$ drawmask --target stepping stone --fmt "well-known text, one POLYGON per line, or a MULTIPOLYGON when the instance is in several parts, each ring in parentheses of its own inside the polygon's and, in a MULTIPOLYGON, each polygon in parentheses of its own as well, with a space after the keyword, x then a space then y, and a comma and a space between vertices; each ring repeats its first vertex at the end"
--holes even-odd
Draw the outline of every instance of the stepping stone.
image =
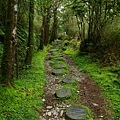
POLYGON ((71 90, 72 89, 66 88, 62 88, 56 91, 56 96, 60 98, 70 97, 72 93, 71 90))
POLYGON ((51 49, 50 52, 55 52, 59 50, 60 49, 51 49))
POLYGON ((63 71, 60 69, 56 69, 54 70, 53 70, 52 74, 58 76, 56 75, 61 75, 59 76, 64 75, 63 71))
POLYGON ((68 118, 71 120, 84 120, 84 118, 88 115, 88 111, 84 108, 79 106, 72 106, 68 108, 66 112, 67 119, 68 118))
POLYGON ((74 79, 70 78, 64 78, 62 81, 65 83, 70 83, 74 82, 74 79))
POLYGON ((58 61, 50 61, 50 65, 60 64, 60 62, 58 61))
POLYGON ((59 58, 52 58, 55 60, 59 61, 63 61, 65 60, 61 57, 57 57, 59 58))
POLYGON ((62 55, 57 51, 55 51, 50 54, 54 55, 62 55))
POLYGON ((64 57, 61 55, 52 55, 51 54, 50 59, 60 58, 58 57, 64 57))
POLYGON ((56 64, 55 63, 54 68, 59 69, 66 68, 66 66, 62 64, 56 64))

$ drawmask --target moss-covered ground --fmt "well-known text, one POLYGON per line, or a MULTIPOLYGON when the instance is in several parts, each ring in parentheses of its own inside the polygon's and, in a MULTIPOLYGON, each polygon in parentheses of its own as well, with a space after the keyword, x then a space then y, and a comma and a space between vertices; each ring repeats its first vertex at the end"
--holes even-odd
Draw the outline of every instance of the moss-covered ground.
POLYGON ((15 88, 10 87, 8 88, 2 88, 0 85, 0 120, 34 120, 38 119, 38 116, 37 109, 41 109, 42 107, 43 102, 42 101, 42 97, 44 93, 43 88, 46 82, 45 79, 44 58, 45 59, 47 52, 47 48, 46 48, 42 51, 38 51, 40 52, 35 53, 32 61, 32 65, 30 69, 23 69, 20 73, 19 79, 15 79, 14 82, 14 84, 15 88))

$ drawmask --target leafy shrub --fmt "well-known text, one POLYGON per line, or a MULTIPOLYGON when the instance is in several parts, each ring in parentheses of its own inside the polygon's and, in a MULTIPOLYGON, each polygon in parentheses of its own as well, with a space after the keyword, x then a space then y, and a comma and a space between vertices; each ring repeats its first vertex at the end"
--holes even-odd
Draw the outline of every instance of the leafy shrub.
POLYGON ((106 63, 114 64, 116 61, 117 63, 120 57, 120 20, 117 16, 114 20, 110 21, 109 22, 104 28, 102 34, 102 40, 103 50, 102 54, 104 55, 101 55, 102 59, 102 61, 104 61, 106 63))

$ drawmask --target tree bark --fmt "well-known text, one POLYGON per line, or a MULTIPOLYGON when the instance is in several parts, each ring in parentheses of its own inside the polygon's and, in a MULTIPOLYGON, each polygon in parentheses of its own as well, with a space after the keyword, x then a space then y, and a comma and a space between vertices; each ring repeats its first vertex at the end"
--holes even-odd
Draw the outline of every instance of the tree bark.
POLYGON ((54 10, 53 9, 54 16, 54 20, 52 28, 51 36, 50 41, 50 43, 56 39, 57 39, 57 28, 58 24, 57 13, 57 8, 58 10, 57 6, 57 4, 54 10))
POLYGON ((9 86, 13 85, 14 71, 15 60, 16 50, 17 42, 16 38, 17 22, 17 0, 9 0, 8 3, 7 15, 6 24, 5 38, 4 43, 4 50, 2 60, 1 69, 2 75, 2 79, 1 83, 5 85, 5 86, 9 86))
POLYGON ((34 14, 34 1, 32 0, 30 0, 29 11, 29 30, 28 43, 27 47, 28 47, 25 60, 25 64, 27 65, 31 65, 33 53, 34 40, 33 33, 33 28, 34 14))
POLYGON ((46 20, 45 23, 46 21, 45 26, 45 44, 46 46, 49 42, 49 34, 50 22, 50 7, 46 9, 47 17, 46 15, 46 20))

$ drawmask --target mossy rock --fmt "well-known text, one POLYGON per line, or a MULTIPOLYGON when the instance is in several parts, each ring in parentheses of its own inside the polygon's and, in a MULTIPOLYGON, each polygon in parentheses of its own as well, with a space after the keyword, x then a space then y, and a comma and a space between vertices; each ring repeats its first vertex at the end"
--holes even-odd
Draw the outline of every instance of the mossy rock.
POLYGON ((61 76, 65 74, 65 73, 66 72, 61 69, 54 69, 52 72, 52 74, 57 76, 61 76))
POLYGON ((62 82, 67 83, 73 83, 74 81, 74 79, 70 78, 64 78, 62 81, 62 82))
POLYGON ((56 55, 52 55, 51 54, 50 59, 55 59, 60 57, 64 57, 62 55, 58 54, 56 55))
POLYGON ((71 96, 72 94, 72 90, 69 88, 62 88, 56 91, 56 96, 59 98, 67 98, 71 96))
POLYGON ((56 64, 61 64, 61 62, 59 61, 50 61, 50 65, 52 66, 56 64))
POLYGON ((50 52, 56 52, 60 50, 57 48, 55 49, 51 49, 50 52))
POLYGON ((62 61, 64 61, 64 58, 62 57, 56 57, 58 58, 53 58, 53 60, 62 61))
POLYGON ((67 66, 64 64, 55 64, 52 66, 56 69, 67 69, 67 66))
POLYGON ((66 118, 68 118, 70 120, 84 120, 84 118, 88 115, 88 111, 84 108, 79 106, 71 106, 67 109, 66 114, 66 118))
POLYGON ((55 54, 60 54, 59 51, 53 51, 51 54, 57 55, 55 54))

